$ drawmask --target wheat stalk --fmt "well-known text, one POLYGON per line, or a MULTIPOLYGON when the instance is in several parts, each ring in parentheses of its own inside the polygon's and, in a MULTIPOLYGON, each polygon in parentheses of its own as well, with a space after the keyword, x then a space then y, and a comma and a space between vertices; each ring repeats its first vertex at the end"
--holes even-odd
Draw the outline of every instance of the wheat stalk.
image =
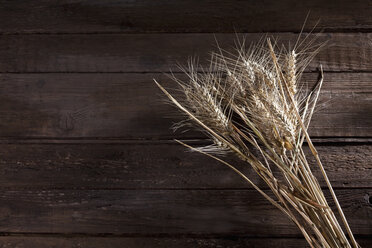
POLYGON ((198 65, 193 62, 189 62, 189 67, 185 72, 189 80, 185 82, 173 77, 180 86, 183 96, 180 101, 173 96, 155 80, 158 86, 175 106, 186 116, 186 120, 178 124, 177 127, 191 123, 205 132, 214 141, 212 145, 195 148, 179 141, 184 146, 213 158, 229 167, 255 188, 261 194, 295 223, 311 247, 320 248, 360 247, 355 240, 314 146, 307 132, 316 104, 323 81, 323 70, 320 71, 320 79, 316 87, 311 91, 301 92, 299 85, 302 72, 321 46, 310 49, 310 45, 301 42, 288 51, 280 49, 267 38, 266 43, 262 42, 246 50, 244 43, 239 46, 235 55, 219 49, 219 53, 212 53, 210 71, 197 72, 198 65), (320 169, 330 191, 348 235, 348 239, 328 203, 313 173, 303 150, 303 144, 305 139, 320 169), (232 153, 249 165, 272 191, 274 197, 270 197, 239 170, 220 156, 226 153, 232 153), (302 45, 303 49, 299 53, 296 49, 302 45))

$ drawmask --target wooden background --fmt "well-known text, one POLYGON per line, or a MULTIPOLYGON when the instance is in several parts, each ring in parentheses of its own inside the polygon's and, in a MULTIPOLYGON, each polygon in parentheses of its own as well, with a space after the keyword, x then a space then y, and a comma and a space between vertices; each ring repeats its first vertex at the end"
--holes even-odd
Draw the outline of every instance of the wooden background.
MULTIPOLYGON (((316 71, 321 62, 325 70, 325 82, 321 100, 321 109, 315 117, 311 131, 338 196, 357 239, 363 247, 372 247, 372 2, 365 0, 324 1, 272 0, 260 1, 140 0, 60 0, 12 1, 0 0, 0 247, 73 247, 78 248, 117 247, 304 247, 305 243, 295 226, 229 169, 201 155, 189 153, 171 140, 175 137, 188 140, 192 143, 203 143, 203 136, 196 132, 174 134, 168 129, 174 120, 173 109, 161 102, 162 95, 152 82, 153 77, 169 87, 173 84, 162 74, 170 69, 179 74, 175 61, 184 63, 190 55, 200 55, 202 62, 214 44, 214 34, 222 47, 231 47, 236 33, 246 33, 247 41, 255 41, 265 33, 271 33, 285 43, 296 38, 307 13, 311 10, 306 32, 320 19, 318 31, 324 29, 318 40, 328 40, 328 46, 317 56, 304 75, 304 82, 314 82, 317 76, 316 71)), ((247 170, 247 174, 255 178, 251 171, 247 170)))

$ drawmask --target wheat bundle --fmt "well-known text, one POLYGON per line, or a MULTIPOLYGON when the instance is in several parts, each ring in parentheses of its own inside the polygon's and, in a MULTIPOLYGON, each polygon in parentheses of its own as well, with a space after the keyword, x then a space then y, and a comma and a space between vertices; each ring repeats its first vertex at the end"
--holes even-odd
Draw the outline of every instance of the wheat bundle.
POLYGON ((217 53, 212 53, 210 67, 207 71, 198 72, 196 61, 191 61, 188 68, 184 70, 188 77, 187 83, 174 77, 173 78, 180 86, 183 97, 177 98, 172 95, 155 80, 158 86, 170 100, 187 117, 176 127, 191 124, 204 131, 214 143, 203 147, 192 147, 178 140, 178 142, 191 149, 211 157, 231 168, 295 223, 311 247, 325 247, 329 248, 342 247, 358 247, 326 174, 317 152, 308 134, 308 129, 323 81, 323 72, 320 66, 320 76, 317 85, 311 90, 300 90, 301 74, 320 47, 304 45, 298 41, 292 49, 284 49, 265 38, 260 42, 247 48, 243 41, 239 44, 235 54, 229 53, 220 49, 217 53), (305 155, 303 146, 305 139, 327 184, 347 233, 347 237, 329 205, 305 155), (222 156, 227 153, 234 154, 253 169, 272 191, 272 196, 268 195, 222 156))

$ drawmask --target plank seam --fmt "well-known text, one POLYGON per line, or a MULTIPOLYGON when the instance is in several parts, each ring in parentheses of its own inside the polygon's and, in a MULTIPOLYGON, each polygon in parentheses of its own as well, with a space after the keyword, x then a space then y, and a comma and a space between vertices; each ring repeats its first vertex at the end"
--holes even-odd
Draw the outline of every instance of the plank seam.
MULTIPOLYGON (((54 31, 43 32, 23 31, 7 32, 0 32, 0 35, 15 35, 13 36, 22 35, 94 35, 111 34, 115 35, 120 34, 177 34, 217 34, 215 33, 222 34, 230 34, 233 32, 226 32, 220 31, 216 32, 210 31, 204 31, 196 32, 184 30, 184 31, 133 31, 118 32, 116 31, 102 31, 80 32, 61 32, 57 31, 53 32, 54 31)), ((366 28, 321 28, 313 32, 314 33, 368 33, 372 32, 372 28, 368 27, 366 28)), ((300 30, 283 30, 279 31, 271 30, 264 30, 261 32, 256 31, 252 32, 248 31, 238 32, 238 34, 243 33, 247 34, 264 33, 276 33, 281 34, 286 33, 297 34, 301 34, 300 30)), ((309 33, 310 29, 309 30, 305 30, 304 34, 309 33)))
MULTIPOLYGON (((210 142, 210 140, 206 138, 200 137, 195 137, 181 138, 175 135, 174 137, 167 137, 154 139, 152 138, 128 139, 129 138, 106 137, 102 138, 98 137, 82 137, 70 138, 48 137, 0 137, 0 144, 69 144, 138 144, 147 144, 151 145, 164 144, 170 144, 179 145, 174 139, 178 138, 184 142, 195 144, 205 144, 210 142)), ((372 143, 372 137, 367 136, 361 137, 329 137, 324 136, 322 137, 313 137, 312 139, 313 143, 325 145, 332 145, 339 144, 341 145, 364 144, 368 145, 372 143)))
MULTIPOLYGON (((231 238, 258 239, 303 239, 303 237, 298 235, 282 235, 278 236, 258 235, 253 235, 241 233, 205 233, 201 234, 193 233, 176 233, 172 234, 164 233, 153 234, 131 233, 123 233, 119 234, 111 233, 69 233, 37 232, 0 232, 0 237, 58 237, 71 238, 86 237, 109 238, 169 238, 192 238, 215 239, 226 239, 231 238)), ((371 235, 361 234, 355 234, 356 238, 368 239, 372 239, 371 235)))
MULTIPOLYGON (((0 75, 3 74, 23 74, 21 75, 34 74, 168 74, 169 72, 168 70, 167 72, 161 71, 0 71, 0 75)), ((358 74, 362 73, 367 74, 372 73, 372 70, 324 70, 324 73, 331 74, 358 74)), ((302 73, 305 74, 310 74, 317 73, 320 71, 317 69, 311 69, 304 72, 302 73)), ((178 75, 182 75, 185 73, 178 71, 174 71, 171 73, 178 75)), ((204 72, 200 70, 196 70, 196 72, 200 72, 198 73, 204 72)))

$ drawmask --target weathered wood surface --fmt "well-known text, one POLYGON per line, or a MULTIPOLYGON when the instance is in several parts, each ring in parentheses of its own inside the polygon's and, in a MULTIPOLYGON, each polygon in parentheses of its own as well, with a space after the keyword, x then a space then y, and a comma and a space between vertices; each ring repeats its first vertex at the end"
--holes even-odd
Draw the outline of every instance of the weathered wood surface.
MULTIPOLYGON (((78 34, 74 35, 4 35, 0 37, 0 72, 158 72, 179 71, 177 63, 186 64, 187 59, 191 56, 198 56, 202 65, 206 65, 211 50, 215 50, 216 38, 222 48, 227 49, 234 48, 235 34, 111 34, 91 35, 78 34)), ((323 33, 310 35, 310 39, 317 35, 319 44, 328 40, 327 44, 309 66, 307 70, 316 70, 321 63, 326 71, 372 71, 372 48, 371 43, 372 33, 323 33)), ((293 45, 297 39, 299 34, 287 33, 281 34, 271 34, 286 45, 291 41, 293 45)), ((246 42, 249 44, 262 38, 262 33, 246 34, 246 42)))
MULTIPOLYGON (((270 248, 274 247, 279 248, 291 248, 308 247, 304 239, 296 238, 239 238, 229 236, 231 237, 211 238, 169 238, 135 237, 129 237, 125 238, 119 237, 70 237, 66 238, 60 237, 0 237, 0 247, 8 248, 51 248, 62 248, 66 247, 75 248, 100 248, 104 247, 117 248, 165 248, 163 247, 172 248, 213 248, 217 247, 232 248, 270 248)), ((361 238, 357 238, 358 243, 363 247, 371 247, 372 243, 372 239, 361 238)))
MULTIPOLYGON (((0 232, 41 233, 75 233, 98 234, 105 233, 135 235, 148 235, 167 234, 171 235, 194 234, 234 234, 238 235, 251 234, 269 236, 300 236, 298 229, 290 220, 254 190, 20 190, 3 190, 0 196, 0 232)), ((362 235, 370 235, 372 227, 371 189, 349 189, 345 190, 336 190, 337 196, 354 233, 362 235)))
MULTIPOLYGON (((203 137, 199 132, 173 133, 169 130, 171 123, 179 119, 173 108, 162 103, 164 97, 151 81, 153 77, 169 88, 175 85, 160 72, 179 71, 175 63, 185 64, 189 56, 199 55, 202 67, 207 64, 206 59, 215 42, 214 33, 221 47, 229 49, 234 45, 235 32, 246 33, 247 43, 258 40, 266 32, 271 32, 285 44, 296 39, 308 11, 310 15, 305 28, 306 33, 321 19, 316 32, 324 28, 324 33, 318 34, 318 42, 328 41, 327 45, 309 66, 304 77, 305 82, 315 82, 317 68, 322 64, 326 72, 319 110, 314 117, 311 128, 311 135, 321 141, 326 137, 360 142, 337 142, 316 144, 329 176, 358 240, 363 247, 372 247, 372 164, 372 94, 372 36, 371 3, 360 0, 325 1, 317 0, 302 2, 293 0, 275 1, 197 1, 61 0, 43 1, 0 1, 0 190, 0 247, 30 248, 39 247, 72 247, 76 248, 121 247, 137 248, 155 247, 305 247, 305 242, 295 226, 229 169, 200 154, 186 152, 184 148, 168 140, 175 137, 188 139, 203 137)), ((250 177, 254 174, 247 168, 243 169, 250 177)))
MULTIPOLYGON (((252 188, 229 168, 203 155, 190 152, 177 143, 161 142, 145 142, 141 143, 113 144, 108 143, 86 144, 0 144, 0 188, 5 189, 141 189, 224 189, 252 188)), ((323 163, 333 186, 337 188, 372 188, 372 146, 367 144, 351 144, 344 145, 333 144, 316 144, 323 163)), ((251 179, 262 188, 266 188, 264 184, 250 167, 228 157, 251 179)), ((313 165, 313 169, 322 186, 326 186, 314 161, 310 160, 313 165)))
POLYGON ((53 33, 57 32, 68 33, 126 32, 232 32, 236 31, 251 32, 286 31, 299 31, 309 10, 310 14, 306 30, 311 29, 320 18, 319 27, 328 30, 363 31, 372 29, 372 22, 370 17, 372 10, 370 2, 361 0, 324 1, 317 0, 302 2, 294 0, 277 1, 273 0, 265 1, 225 1, 221 0, 205 1, 194 0, 190 1, 177 0, 169 1, 164 0, 156 1, 147 0, 141 1, 122 0, 118 1, 90 0, 58 0, 44 1, 2 1, 0 8, 0 31, 14 33, 53 33))
MULTIPOLYGON (((155 78, 167 87, 176 87, 174 82, 162 74, 138 74, 134 73, 122 74, 87 74, 83 73, 65 74, 55 74, 0 74, 0 137, 7 137, 112 137, 128 139, 159 139, 179 137, 205 137, 192 131, 186 133, 178 132, 174 135, 170 129, 172 123, 181 119, 179 112, 172 106, 164 103, 165 97, 151 79, 155 78)), ((372 137, 372 73, 326 73, 324 86, 320 99, 318 110, 311 125, 310 134, 314 136, 372 137)), ((311 85, 317 80, 317 73, 310 73, 303 76, 303 80, 311 85)))

